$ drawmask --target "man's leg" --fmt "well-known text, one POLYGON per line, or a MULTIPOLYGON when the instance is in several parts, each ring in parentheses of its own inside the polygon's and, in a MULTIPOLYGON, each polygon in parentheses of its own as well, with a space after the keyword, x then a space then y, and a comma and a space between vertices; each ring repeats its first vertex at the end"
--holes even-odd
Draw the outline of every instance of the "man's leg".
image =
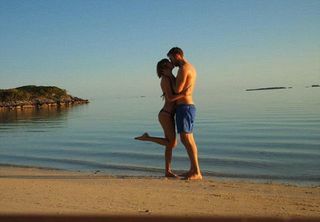
POLYGON ((191 175, 194 171, 194 165, 191 160, 192 160, 192 150, 187 147, 190 147, 187 136, 189 134, 184 133, 180 133, 180 139, 186 150, 189 158, 190 163, 190 167, 189 171, 180 175, 181 176, 185 177, 189 177, 189 175, 191 175))
POLYGON ((187 151, 190 161, 190 171, 188 175, 187 176, 188 179, 202 179, 202 176, 200 170, 198 159, 198 153, 196 144, 193 137, 193 133, 189 133, 181 132, 180 135, 181 142, 183 143, 187 151))

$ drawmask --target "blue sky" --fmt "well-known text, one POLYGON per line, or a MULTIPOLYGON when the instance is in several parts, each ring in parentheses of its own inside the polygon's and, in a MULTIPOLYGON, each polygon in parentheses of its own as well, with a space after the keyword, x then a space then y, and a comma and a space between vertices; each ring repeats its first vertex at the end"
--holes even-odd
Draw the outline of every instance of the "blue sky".
POLYGON ((204 1, 177 0, 163 1, 139 0, 89 1, 71 0, 29 1, 0 0, 0 88, 10 88, 23 85, 55 85, 66 89, 74 95, 93 98, 108 95, 156 95, 160 94, 159 83, 154 70, 157 61, 166 56, 167 51, 175 45, 184 49, 187 59, 196 66, 198 73, 197 93, 211 93, 226 88, 242 89, 255 87, 278 86, 302 86, 320 83, 320 1, 305 0, 257 1, 204 1))

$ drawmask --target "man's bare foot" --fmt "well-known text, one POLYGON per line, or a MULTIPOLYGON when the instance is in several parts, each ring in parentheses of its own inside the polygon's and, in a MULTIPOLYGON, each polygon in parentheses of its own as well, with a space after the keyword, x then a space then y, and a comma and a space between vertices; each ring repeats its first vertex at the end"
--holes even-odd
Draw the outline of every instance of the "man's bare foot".
POLYGON ((149 136, 149 134, 147 133, 145 133, 141 136, 135 137, 134 139, 138 140, 142 140, 142 141, 146 140, 149 136))
POLYGON ((202 176, 199 172, 199 174, 192 174, 185 178, 188 180, 202 180, 202 176))
POLYGON ((169 171, 165 173, 165 177, 170 178, 179 178, 179 176, 170 171, 169 171))

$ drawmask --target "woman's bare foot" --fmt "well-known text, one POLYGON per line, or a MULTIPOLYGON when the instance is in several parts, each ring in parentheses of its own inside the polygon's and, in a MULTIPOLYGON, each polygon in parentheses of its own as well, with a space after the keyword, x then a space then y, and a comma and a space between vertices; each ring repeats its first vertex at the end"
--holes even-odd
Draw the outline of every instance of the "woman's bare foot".
POLYGON ((179 176, 175 174, 171 171, 168 171, 165 173, 165 177, 170 178, 179 178, 179 176))
POLYGON ((149 136, 149 135, 147 132, 145 133, 141 136, 136 137, 133 139, 145 141, 149 136))

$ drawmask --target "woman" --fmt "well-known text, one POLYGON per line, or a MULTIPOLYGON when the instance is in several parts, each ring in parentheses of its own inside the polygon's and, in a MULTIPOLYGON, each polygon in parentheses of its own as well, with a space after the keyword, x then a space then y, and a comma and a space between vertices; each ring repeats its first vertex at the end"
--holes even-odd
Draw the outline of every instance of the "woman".
POLYGON ((145 133, 141 136, 135 138, 135 139, 144 141, 148 141, 156 143, 165 146, 165 177, 179 177, 173 173, 171 169, 172 150, 176 147, 177 143, 176 137, 174 116, 175 114, 175 101, 185 96, 187 91, 188 87, 178 95, 174 95, 172 85, 175 84, 175 78, 173 74, 172 75, 172 70, 174 67, 168 59, 163 59, 157 63, 157 74, 161 81, 161 87, 163 95, 165 102, 163 107, 160 111, 158 115, 158 119, 163 129, 165 138, 162 138, 149 136, 149 134, 145 133))

